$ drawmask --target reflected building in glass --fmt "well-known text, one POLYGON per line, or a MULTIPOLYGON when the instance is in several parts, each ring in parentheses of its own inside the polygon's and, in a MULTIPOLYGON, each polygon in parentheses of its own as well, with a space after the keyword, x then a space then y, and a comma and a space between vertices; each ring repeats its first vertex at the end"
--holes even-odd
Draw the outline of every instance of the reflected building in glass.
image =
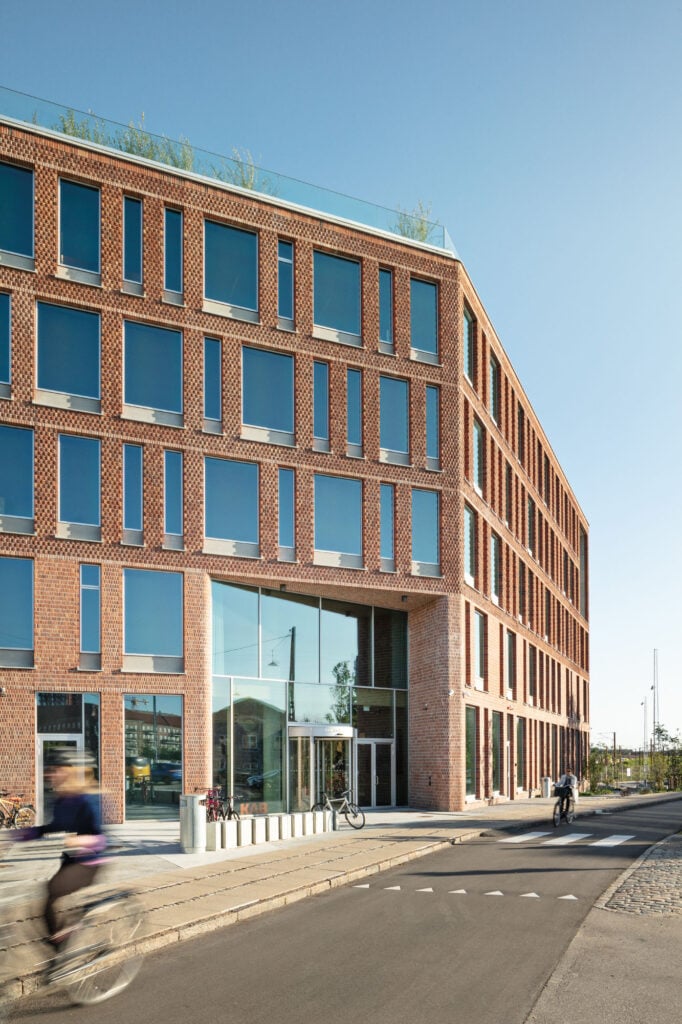
POLYGON ((586 518, 460 259, 441 226, 254 169, 254 189, 238 188, 231 161, 150 136, 145 159, 129 151, 115 125, 0 88, 0 778, 49 813, 44 767, 54 743, 89 751, 96 762, 106 820, 177 817, 180 794, 219 785, 245 814, 297 810, 349 788, 364 808, 407 806, 455 811, 475 801, 509 800, 539 789, 542 778, 584 765, 589 735, 589 550, 586 518))

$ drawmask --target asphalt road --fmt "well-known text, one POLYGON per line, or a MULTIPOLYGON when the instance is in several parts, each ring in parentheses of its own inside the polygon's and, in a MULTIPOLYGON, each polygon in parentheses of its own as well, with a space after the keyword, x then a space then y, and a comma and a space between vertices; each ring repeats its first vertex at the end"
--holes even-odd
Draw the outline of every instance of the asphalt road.
POLYGON ((675 803, 576 819, 572 826, 490 834, 351 885, 163 951, 147 960, 131 988, 110 1002, 92 1009, 69 1007, 61 995, 53 994, 24 1003, 13 1018, 23 1024, 63 1024, 97 1018, 98 1024, 117 1024, 121 1021, 178 1024, 197 1018, 265 1024, 293 1024, 318 1015, 328 1024, 343 1024, 363 1018, 375 1024, 439 1024, 448 1019, 474 1024, 522 1024, 596 898, 652 843, 682 827, 682 808, 675 803))

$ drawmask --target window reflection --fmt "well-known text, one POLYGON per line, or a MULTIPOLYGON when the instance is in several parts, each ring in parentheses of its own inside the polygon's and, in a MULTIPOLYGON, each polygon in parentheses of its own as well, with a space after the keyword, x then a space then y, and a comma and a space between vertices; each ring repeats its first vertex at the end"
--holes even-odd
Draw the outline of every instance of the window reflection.
POLYGON ((371 608, 348 603, 323 600, 322 604, 320 629, 321 641, 320 678, 322 682, 349 685, 370 685, 370 648, 371 608))
POLYGON ((284 683, 269 683, 235 680, 233 688, 234 744, 234 786, 237 805, 252 812, 274 812, 284 810, 286 793, 284 767, 286 728, 286 687, 284 683))
POLYGON ((317 598, 283 594, 274 595, 263 591, 261 604, 262 676, 266 678, 301 680, 313 682, 319 678, 319 602, 317 598))
POLYGON ((216 675, 227 675, 258 676, 258 591, 254 589, 212 581, 213 647, 213 670, 216 675))
POLYGON ((129 694, 124 697, 126 806, 126 818, 176 818, 179 811, 179 796, 182 790, 182 697, 178 695, 154 694, 129 694))
POLYGON ((330 725, 339 724, 350 724, 350 688, 341 682, 333 686, 293 683, 289 684, 289 719, 300 724, 330 725))
POLYGON ((394 734, 393 713, 393 695, 391 691, 375 689, 358 688, 353 690, 353 701, 352 724, 357 730, 358 738, 392 738, 394 734))

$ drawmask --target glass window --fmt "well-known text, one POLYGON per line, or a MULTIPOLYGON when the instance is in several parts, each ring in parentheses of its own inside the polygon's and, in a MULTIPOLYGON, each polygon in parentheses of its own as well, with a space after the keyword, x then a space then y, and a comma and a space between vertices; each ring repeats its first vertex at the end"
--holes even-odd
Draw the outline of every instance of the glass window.
POLYGON ((440 458, 440 389, 435 386, 426 386, 426 455, 432 468, 439 468, 440 458))
POLYGON ((410 287, 410 312, 411 348, 426 353, 435 357, 438 353, 438 290, 436 284, 411 278, 410 287))
POLYGON ((424 490, 413 488, 412 493, 412 558, 413 562, 436 566, 440 564, 439 545, 440 536, 439 515, 439 497, 438 492, 424 490))
POLYGON ((359 480, 315 474, 314 481, 315 550, 343 553, 358 556, 362 556, 362 484, 359 480))
POLYGON ((205 298, 254 312, 258 310, 258 234, 206 220, 205 225, 205 298))
POLYGON ((5 384, 9 385, 11 381, 11 303, 9 294, 0 292, 0 384, 5 384))
POLYGON ((360 337, 361 330, 360 264, 355 261, 326 253, 314 251, 314 324, 318 327, 327 328, 339 333, 360 337))
POLYGON ((409 385, 407 381, 390 377, 380 376, 380 446, 384 451, 397 453, 405 455, 409 454, 409 385))
POLYGON ((143 528, 143 450, 141 446, 124 444, 123 449, 123 526, 125 530, 141 532, 143 528))
POLYGON ((313 388, 313 431, 315 439, 329 443, 329 365, 315 360, 314 365, 313 388))
POLYGON ((501 788, 502 758, 502 716, 500 712, 492 712, 492 787, 495 792, 499 792, 501 788))
POLYGON ((527 548, 535 556, 536 538, 536 510, 534 500, 528 496, 527 505, 527 548))
POLYGON ((525 745, 525 720, 521 718, 517 718, 516 743, 516 779, 517 789, 522 790, 524 786, 525 745))
POLYGON ((495 423, 499 423, 500 389, 500 365, 495 356, 491 356, 490 365, 490 410, 491 416, 495 423))
POLYGON ((293 265, 294 253, 293 242, 279 239, 278 244, 278 316, 281 320, 293 321, 294 316, 293 265))
POLYGON ((181 414, 183 409, 182 382, 182 332, 131 321, 124 321, 125 376, 124 385, 124 400, 126 404, 181 414))
POLYGON ((464 506, 464 568, 465 578, 467 582, 473 585, 476 578, 477 561, 476 554, 477 543, 476 530, 476 520, 474 511, 468 506, 464 506))
POLYGON ((168 208, 164 208, 164 290, 177 293, 183 293, 183 215, 181 211, 168 208))
POLYGON ((521 463, 524 463, 525 459, 525 417, 524 410, 520 404, 517 411, 517 452, 518 458, 521 463))
POLYGON ((123 279, 138 284, 142 284, 142 201, 133 197, 123 196, 123 279))
POLYGON ((211 580, 212 608, 213 672, 217 675, 233 675, 255 677, 259 675, 258 641, 259 635, 259 590, 211 580))
POLYGON ((395 553, 395 487, 391 484, 381 484, 380 491, 380 558, 394 563, 395 553))
POLYGON ((97 274, 100 272, 100 192, 97 188, 62 179, 60 183, 60 261, 62 265, 97 274))
POLYGON ((0 425, 0 527, 7 529, 7 525, 1 522, 6 517, 11 517, 32 520, 34 512, 34 433, 32 429, 0 425))
POLYGON ((501 594, 501 540, 497 534, 491 532, 491 595, 494 600, 499 602, 501 594))
POLYGON ((91 564, 81 564, 80 569, 80 649, 81 653, 97 654, 101 653, 101 570, 99 565, 91 564))
POLYGON ((301 682, 296 682, 289 685, 289 720, 322 725, 350 723, 350 709, 351 687, 342 682, 334 685, 325 685, 318 683, 312 685, 301 682))
POLYGON ((257 464, 205 457, 205 537, 254 544, 259 543, 259 468, 257 464))
POLYGON ((361 450, 362 446, 362 371, 354 369, 347 369, 347 439, 348 445, 361 450))
POLYGON ((6 163, 0 163, 0 250, 32 259, 34 254, 34 180, 33 171, 6 163))
MULTIPOLYGON (((353 727, 357 729, 358 738, 372 737, 381 738, 392 738, 394 734, 393 695, 390 691, 378 689, 372 690, 358 687, 353 689, 352 722, 353 727)), ((376 760, 379 764, 380 747, 376 755, 376 760)), ((359 756, 362 756, 362 747, 359 747, 359 756)))
POLYGON ((34 564, 31 559, 8 557, 0 557, 0 650, 33 651, 33 594, 34 564))
POLYGON ((473 482, 475 487, 482 493, 485 486, 485 433, 482 424, 475 418, 473 424, 473 482))
POLYGON ((100 526, 101 516, 101 443, 99 439, 89 438, 70 435, 59 435, 59 522, 96 526, 100 526))
POLYGON ((262 675, 267 678, 277 678, 317 683, 319 679, 319 641, 320 631, 318 598, 263 591, 261 598, 262 675))
POLYGON ((220 340, 206 337, 204 341, 204 419, 218 423, 222 420, 222 375, 221 371, 222 357, 222 344, 220 340))
POLYGON ((477 711, 475 707, 467 706, 466 709, 466 796, 476 796, 476 772, 477 764, 476 751, 477 747, 476 740, 476 721, 477 711))
POLYGON ((137 819, 152 818, 177 819, 180 794, 183 790, 183 698, 179 695, 151 693, 124 694, 124 720, 126 785, 125 796, 127 817, 137 819))
POLYGON ((144 570, 125 568, 123 572, 124 582, 124 650, 125 654, 180 658, 183 654, 183 578, 182 573, 144 570))
POLYGON ((393 320, 393 272, 387 269, 380 268, 379 273, 379 339, 381 343, 392 348, 394 343, 393 320))
POLYGON ((278 472, 278 543, 280 548, 294 549, 295 545, 295 474, 293 470, 280 468, 278 472))
POLYGON ((294 360, 292 356, 259 349, 243 347, 242 352, 243 386, 242 385, 243 424, 293 435, 294 427, 294 360))
POLYGON ((474 383, 475 363, 475 322, 469 311, 465 307, 463 319, 463 367, 465 375, 472 384, 474 383))
POLYGON ((180 536, 183 534, 183 457, 182 452, 167 450, 164 453, 164 534, 180 536))
POLYGON ((233 772, 235 789, 242 801, 242 812, 250 808, 274 813, 285 809, 286 780, 285 774, 287 693, 284 683, 270 683, 236 680, 233 684, 233 716, 235 736, 233 772))
POLYGON ((100 314, 39 302, 37 306, 37 388, 96 400, 100 399, 100 314))
POLYGON ((505 520, 507 527, 512 523, 513 500, 513 477, 511 465, 508 463, 505 464, 505 520))
POLYGON ((322 599, 320 618, 320 682, 338 686, 371 685, 370 666, 371 607, 330 600, 322 599))
POLYGON ((530 700, 534 700, 536 689, 537 659, 537 650, 534 645, 529 645, 528 650, 528 695, 530 700))
POLYGON ((474 670, 475 680, 480 683, 485 681, 486 673, 486 660, 485 656, 486 652, 486 627, 485 616, 480 610, 475 610, 474 615, 474 670))
POLYGON ((408 685, 407 674, 407 613, 374 607, 374 686, 379 687, 386 687, 406 690, 408 685))

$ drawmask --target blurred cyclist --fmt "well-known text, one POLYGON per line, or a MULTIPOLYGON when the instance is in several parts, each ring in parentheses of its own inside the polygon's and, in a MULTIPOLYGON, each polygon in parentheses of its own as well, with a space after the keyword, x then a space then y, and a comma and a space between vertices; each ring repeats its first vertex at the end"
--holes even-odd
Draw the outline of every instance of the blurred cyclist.
POLYGON ((47 930, 47 940, 57 952, 73 930, 61 927, 55 904, 61 899, 93 884, 99 869, 107 841, 102 829, 93 762, 89 756, 62 747, 52 753, 49 766, 50 781, 56 795, 54 803, 52 821, 47 824, 25 829, 18 838, 30 841, 48 833, 66 832, 67 835, 59 869, 47 884, 47 895, 43 915, 47 930))
POLYGON ((556 786, 557 793, 560 797, 561 801, 560 813, 563 815, 567 811, 569 798, 571 795, 576 796, 578 781, 576 776, 573 772, 572 768, 568 768, 561 776, 556 786))

